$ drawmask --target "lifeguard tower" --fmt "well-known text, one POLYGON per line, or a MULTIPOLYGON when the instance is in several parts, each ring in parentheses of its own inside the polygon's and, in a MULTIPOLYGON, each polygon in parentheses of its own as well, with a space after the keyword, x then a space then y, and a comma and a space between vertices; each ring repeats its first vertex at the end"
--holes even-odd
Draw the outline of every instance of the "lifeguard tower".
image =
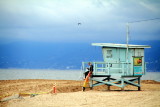
MULTIPOLYGON (((100 46, 102 47, 102 51, 104 62, 90 62, 93 64, 94 68, 94 70, 90 79, 90 83, 89 84, 91 89, 96 86, 103 85, 107 85, 109 90, 110 90, 110 86, 115 86, 120 87, 123 91, 125 86, 130 85, 138 87, 138 90, 141 90, 140 80, 143 74, 144 75, 146 72, 146 67, 144 51, 145 48, 151 48, 150 46, 144 45, 136 45, 122 44, 104 43, 92 43, 93 46, 100 46), (119 78, 114 78, 112 77, 116 76, 119 78), (93 84, 93 81, 95 81, 97 82, 93 84), (99 77, 104 77, 102 78, 99 77)), ((82 62, 82 70, 85 71, 88 62, 82 62)))

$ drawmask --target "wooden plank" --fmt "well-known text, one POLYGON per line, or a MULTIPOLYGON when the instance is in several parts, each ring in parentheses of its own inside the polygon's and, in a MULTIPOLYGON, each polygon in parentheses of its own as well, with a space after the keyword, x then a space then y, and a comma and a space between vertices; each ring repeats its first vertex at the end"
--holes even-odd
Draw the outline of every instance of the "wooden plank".
POLYGON ((110 77, 112 75, 92 75, 92 77, 110 77))
MULTIPOLYGON (((131 85, 135 86, 132 84, 124 81, 125 85, 124 83, 124 86, 131 85)), ((131 82, 136 82, 138 80, 135 80, 131 82)))
POLYGON ((133 82, 129 81, 125 79, 124 81, 131 84, 132 85, 139 87, 140 87, 140 85, 133 82))
MULTIPOLYGON (((105 78, 101 81, 103 81, 109 80, 109 77, 105 78)), ((98 82, 93 85, 99 84, 102 82, 98 82)), ((93 82, 93 79, 92 80, 93 82)), ((103 84, 102 83, 102 85, 103 85, 103 84)))
POLYGON ((122 88, 122 85, 118 85, 114 83, 111 83, 111 81, 107 82, 101 80, 93 79, 94 81, 101 82, 100 84, 94 85, 92 86, 99 86, 101 83, 101 85, 106 84, 107 85, 116 86, 122 88))
POLYGON ((141 75, 136 75, 138 76, 134 75, 123 75, 120 77, 125 78, 130 78, 141 77, 141 75))
POLYGON ((93 87, 102 85, 106 85, 103 83, 98 82, 100 83, 96 84, 93 84, 93 87))

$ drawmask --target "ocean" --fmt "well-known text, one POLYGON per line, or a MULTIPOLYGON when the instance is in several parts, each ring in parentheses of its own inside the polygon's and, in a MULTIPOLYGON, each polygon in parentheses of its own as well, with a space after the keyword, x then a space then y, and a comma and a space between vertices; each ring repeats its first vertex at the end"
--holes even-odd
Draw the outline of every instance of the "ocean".
POLYGON ((23 79, 47 79, 62 80, 80 80, 80 72, 82 71, 78 70, 56 70, 40 69, 0 69, 0 80, 8 80, 23 79))
MULTIPOLYGON (((83 78, 83 72, 80 70, 58 70, 42 69, 0 69, 0 80, 9 80, 26 79, 45 79, 62 80, 82 80, 83 78)), ((141 80, 151 80, 160 81, 160 72, 147 72, 146 75, 142 76, 141 80)))

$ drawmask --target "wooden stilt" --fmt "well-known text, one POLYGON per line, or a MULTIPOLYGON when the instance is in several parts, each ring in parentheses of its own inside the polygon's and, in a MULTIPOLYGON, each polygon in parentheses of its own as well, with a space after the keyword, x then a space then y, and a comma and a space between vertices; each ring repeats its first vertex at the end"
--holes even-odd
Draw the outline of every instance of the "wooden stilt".
POLYGON ((121 90, 124 91, 124 78, 122 76, 121 81, 121 86, 122 86, 121 90))
MULTIPOLYGON (((138 77, 138 84, 140 85, 140 77, 138 77)), ((139 91, 141 91, 141 88, 139 85, 138 90, 139 91)))
MULTIPOLYGON (((110 76, 108 76, 108 83, 110 80, 110 76)), ((108 86, 108 90, 110 90, 110 85, 106 85, 108 86)))
POLYGON ((93 88, 93 81, 91 77, 90 79, 90 90, 94 89, 93 88))

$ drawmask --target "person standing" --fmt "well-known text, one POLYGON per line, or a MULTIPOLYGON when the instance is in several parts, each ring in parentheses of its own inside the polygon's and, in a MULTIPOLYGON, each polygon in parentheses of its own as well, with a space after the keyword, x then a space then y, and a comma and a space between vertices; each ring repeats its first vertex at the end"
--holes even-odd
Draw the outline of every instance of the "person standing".
POLYGON ((89 68, 87 68, 87 71, 85 73, 85 79, 90 71, 92 74, 93 70, 93 66, 91 62, 88 62, 89 68))
POLYGON ((87 83, 89 83, 90 76, 91 76, 93 71, 93 67, 92 63, 89 62, 89 64, 88 62, 89 68, 87 68, 87 72, 85 72, 85 77, 84 81, 85 80, 82 88, 82 92, 83 90, 84 92, 87 85, 87 83))

